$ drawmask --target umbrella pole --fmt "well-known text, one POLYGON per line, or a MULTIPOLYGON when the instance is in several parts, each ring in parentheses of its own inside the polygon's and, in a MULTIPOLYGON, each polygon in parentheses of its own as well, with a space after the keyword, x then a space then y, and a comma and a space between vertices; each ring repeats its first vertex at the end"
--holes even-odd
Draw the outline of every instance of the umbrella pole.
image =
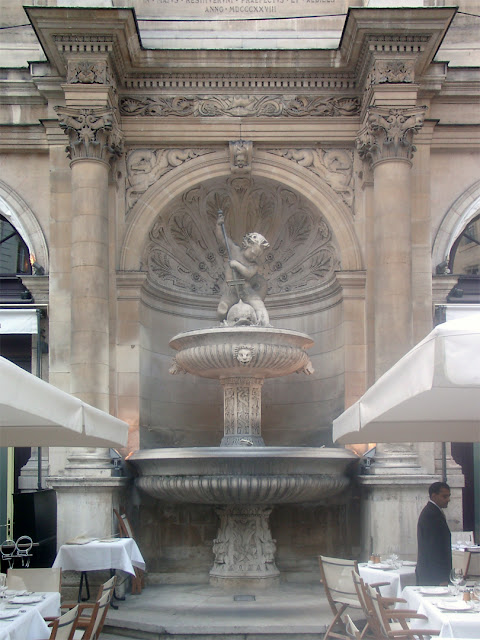
MULTIPOLYGON (((41 313, 40 309, 36 309, 37 321, 37 353, 36 374, 38 378, 41 378, 41 359, 42 355, 41 344, 40 321, 41 317, 41 313)), ((41 447, 38 447, 37 452, 37 490, 42 490, 42 451, 41 447)))

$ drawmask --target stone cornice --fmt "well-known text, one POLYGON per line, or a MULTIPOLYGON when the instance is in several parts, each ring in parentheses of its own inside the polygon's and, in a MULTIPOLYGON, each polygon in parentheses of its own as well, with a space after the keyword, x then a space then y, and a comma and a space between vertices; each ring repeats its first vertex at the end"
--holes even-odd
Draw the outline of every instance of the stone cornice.
POLYGON ((365 78, 369 71, 372 55, 406 54, 415 58, 415 74, 421 76, 432 60, 457 9, 447 8, 386 9, 355 8, 349 10, 339 49, 335 50, 235 50, 235 64, 233 65, 231 51, 225 50, 142 50, 133 9, 117 9, 57 7, 28 7, 26 11, 47 57, 61 75, 66 76, 68 59, 103 56, 109 60, 113 71, 124 83, 146 75, 186 72, 232 73, 232 65, 238 75, 240 69, 250 73, 268 68, 270 74, 290 72, 297 75, 307 72, 351 76, 355 72, 359 78, 365 78))

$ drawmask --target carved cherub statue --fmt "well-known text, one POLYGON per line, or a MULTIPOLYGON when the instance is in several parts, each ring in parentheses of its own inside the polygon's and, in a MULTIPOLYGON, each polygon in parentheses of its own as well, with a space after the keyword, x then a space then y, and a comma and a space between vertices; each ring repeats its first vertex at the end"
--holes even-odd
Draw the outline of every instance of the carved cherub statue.
POLYGON ((217 310, 217 318, 228 325, 237 324, 254 324, 260 326, 269 326, 269 317, 264 302, 267 291, 267 282, 260 272, 259 262, 265 251, 270 245, 260 233, 249 233, 244 236, 241 248, 229 238, 224 233, 224 215, 220 210, 217 217, 216 236, 219 243, 225 246, 229 258, 225 270, 225 277, 226 283, 217 310), (239 303, 243 305, 248 305, 253 308, 253 312, 248 319, 243 317, 246 313, 242 312, 242 318, 238 322, 233 320, 236 314, 229 314, 230 309, 239 303))

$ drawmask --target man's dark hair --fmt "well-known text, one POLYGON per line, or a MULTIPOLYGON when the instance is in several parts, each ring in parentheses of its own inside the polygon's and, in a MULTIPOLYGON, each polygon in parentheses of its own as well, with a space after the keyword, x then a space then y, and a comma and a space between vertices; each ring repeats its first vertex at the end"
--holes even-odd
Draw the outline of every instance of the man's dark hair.
POLYGON ((450 487, 446 482, 438 481, 432 484, 429 488, 429 494, 430 498, 435 494, 439 493, 441 489, 446 489, 450 492, 450 487))

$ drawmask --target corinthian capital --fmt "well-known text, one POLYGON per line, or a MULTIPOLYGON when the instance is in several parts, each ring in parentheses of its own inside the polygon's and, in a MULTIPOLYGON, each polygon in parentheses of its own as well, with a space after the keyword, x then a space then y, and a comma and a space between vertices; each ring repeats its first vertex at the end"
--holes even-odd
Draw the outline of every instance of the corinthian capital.
POLYGON ((107 162, 113 157, 121 154, 122 142, 121 134, 115 123, 113 110, 104 108, 80 109, 65 107, 57 107, 56 111, 59 117, 59 125, 69 137, 69 144, 66 148, 70 160, 85 159, 95 159, 107 162))
POLYGON ((426 106, 400 109, 374 107, 368 108, 366 125, 360 132, 356 141, 360 156, 370 161, 374 164, 382 160, 391 159, 402 159, 411 160, 416 149, 413 143, 413 137, 423 126, 424 117, 426 106))

